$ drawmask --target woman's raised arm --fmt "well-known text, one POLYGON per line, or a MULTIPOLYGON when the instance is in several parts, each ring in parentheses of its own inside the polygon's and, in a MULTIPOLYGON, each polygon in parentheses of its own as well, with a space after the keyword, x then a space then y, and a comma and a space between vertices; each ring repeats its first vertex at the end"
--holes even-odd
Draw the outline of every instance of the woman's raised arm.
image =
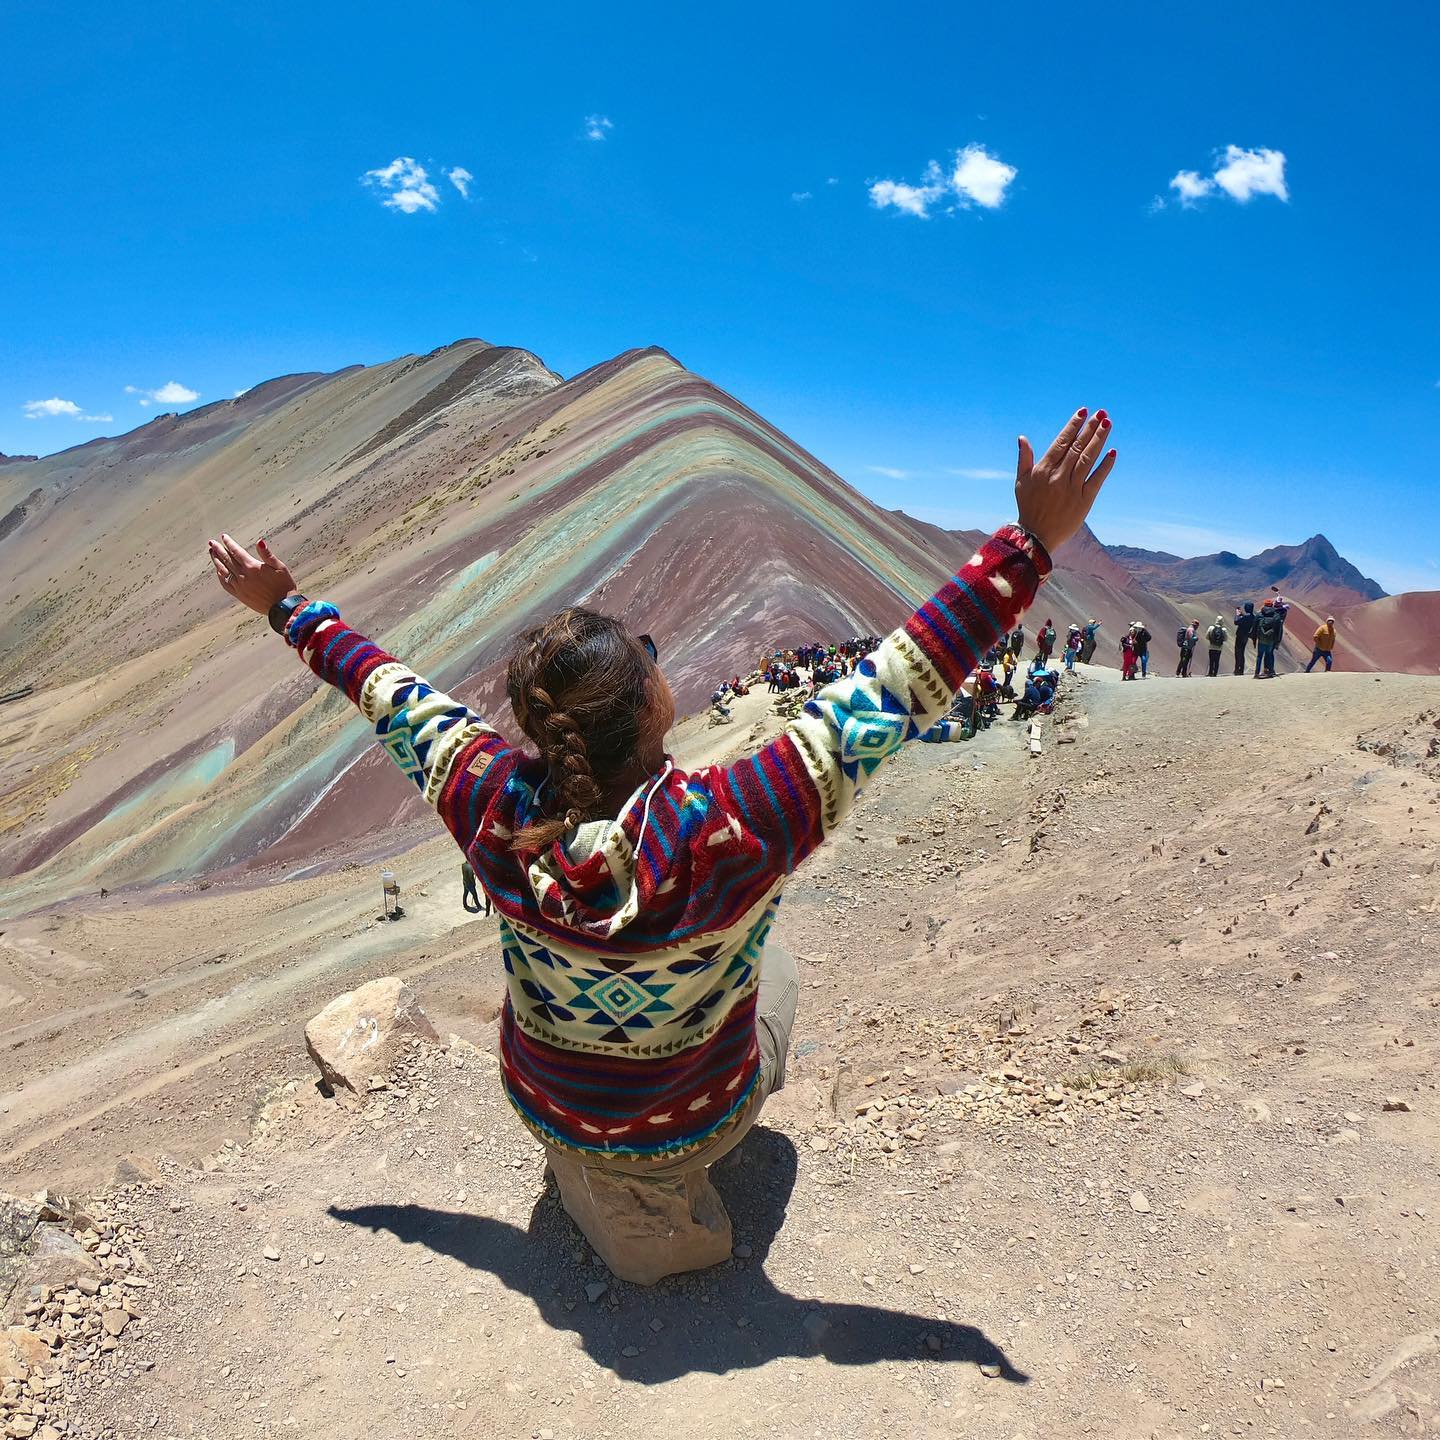
POLYGON ((1028 440, 1019 436, 1016 490, 1019 524, 1002 527, 955 576, 847 676, 820 691, 778 738, 749 758, 710 773, 710 786, 744 816, 770 852, 770 873, 792 871, 846 815, 879 765, 909 740, 916 740, 949 709, 955 693, 991 645, 1015 625, 1052 569, 1051 552, 1077 533, 1115 461, 1115 450, 1106 451, 1112 424, 1103 409, 1090 418, 1083 408, 1075 413, 1037 464, 1028 440))
POLYGON ((437 811, 462 847, 470 845, 484 809, 477 803, 480 777, 497 782, 515 752, 476 712, 432 686, 409 667, 345 624, 335 606, 299 596, 290 568, 259 540, 255 556, 226 534, 208 545, 221 588, 248 607, 271 618, 311 670, 321 679, 346 694, 372 726, 378 743, 437 811))

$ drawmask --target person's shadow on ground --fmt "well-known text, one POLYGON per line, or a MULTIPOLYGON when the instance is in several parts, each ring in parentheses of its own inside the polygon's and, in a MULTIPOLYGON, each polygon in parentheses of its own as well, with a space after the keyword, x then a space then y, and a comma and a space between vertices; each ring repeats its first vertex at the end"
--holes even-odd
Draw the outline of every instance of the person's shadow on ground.
POLYGON ((588 1356, 627 1379, 653 1384, 698 1371, 719 1374, 759 1366, 779 1357, 821 1354, 835 1364, 857 1365, 883 1361, 961 1362, 998 1367, 1000 1376, 1016 1384, 1029 1381, 977 1327, 869 1306, 807 1299, 778 1290, 763 1272, 763 1261, 782 1223, 796 1176, 797 1155, 788 1137, 758 1126, 735 1154, 739 1157, 711 1172, 740 1235, 747 1237, 753 1253, 750 1259, 667 1279, 650 1289, 621 1285, 601 1266, 578 1268, 570 1259, 581 1237, 560 1205, 553 1182, 537 1202, 527 1231, 492 1218, 410 1204, 330 1207, 331 1216, 454 1257, 474 1269, 491 1271, 511 1290, 531 1297, 545 1322, 557 1331, 573 1331, 588 1356), (620 1310, 586 1300, 585 1283, 604 1280, 626 1297, 620 1310))

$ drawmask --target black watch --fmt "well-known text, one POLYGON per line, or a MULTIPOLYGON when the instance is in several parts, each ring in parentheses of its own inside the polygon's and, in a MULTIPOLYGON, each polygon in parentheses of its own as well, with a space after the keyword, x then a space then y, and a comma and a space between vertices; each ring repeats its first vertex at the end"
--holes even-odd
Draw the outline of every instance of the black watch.
POLYGON ((271 627, 277 634, 284 635, 289 621, 294 611, 305 605, 308 601, 304 595, 294 594, 280 599, 268 610, 268 620, 271 627))

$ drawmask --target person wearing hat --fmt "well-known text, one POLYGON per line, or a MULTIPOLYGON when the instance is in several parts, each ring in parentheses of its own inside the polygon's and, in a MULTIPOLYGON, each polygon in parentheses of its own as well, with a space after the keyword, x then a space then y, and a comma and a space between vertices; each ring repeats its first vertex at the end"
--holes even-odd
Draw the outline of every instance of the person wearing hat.
POLYGON ((1081 663, 1091 664, 1097 643, 1097 637, 1101 622, 1093 616, 1083 628, 1083 636, 1078 657, 1081 663))
POLYGON ((1136 620, 1131 627, 1134 640, 1135 654, 1141 678, 1148 678, 1148 647, 1153 637, 1141 621, 1136 620))
POLYGON ((1323 660, 1327 672, 1333 669, 1333 653, 1336 640, 1335 616, 1327 616, 1325 623, 1315 630, 1313 642, 1313 653, 1310 661, 1305 668, 1306 673, 1310 672, 1318 661, 1323 660))
POLYGON ((1222 615, 1217 615, 1213 623, 1205 633, 1209 647, 1209 661, 1208 676, 1213 678, 1218 676, 1222 650, 1228 635, 1222 615))

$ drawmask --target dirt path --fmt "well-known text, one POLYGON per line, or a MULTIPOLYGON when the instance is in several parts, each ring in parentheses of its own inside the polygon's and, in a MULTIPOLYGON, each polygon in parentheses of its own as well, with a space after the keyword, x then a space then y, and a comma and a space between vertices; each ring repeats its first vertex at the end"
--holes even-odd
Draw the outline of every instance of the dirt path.
MULTIPOLYGON (((365 956, 312 973, 247 1015, 250 1049, 123 1103, 23 1157, 27 1179, 49 1164, 97 1171, 127 1153, 170 1153, 124 1203, 148 1236, 153 1285, 110 1370, 76 1393, 70 1435, 462 1435, 601 1437, 640 1433, 996 1437, 1423 1434, 1440 1425, 1436 1040, 1440 1022, 1440 735, 1433 682, 1336 674, 1274 681, 1084 682, 1072 688, 1033 761, 1017 727, 1002 723, 966 745, 913 746, 875 783, 857 815, 788 887, 778 937, 801 958, 804 990, 788 1084, 735 1164, 717 1175, 742 1245, 730 1266, 647 1290, 616 1282, 594 1261, 543 1184, 540 1156, 500 1100, 492 1061, 480 1051, 424 1052, 358 1115, 320 1098, 286 1016, 378 970, 365 956)), ((501 992, 487 921, 379 957, 392 972, 409 967, 439 1026, 481 1036, 501 992)), ((223 1027, 176 1047, 192 1063, 226 1042, 223 1027)), ((15 1089, 6 1124, 35 1140, 17 1111, 44 1074, 15 1089)))

